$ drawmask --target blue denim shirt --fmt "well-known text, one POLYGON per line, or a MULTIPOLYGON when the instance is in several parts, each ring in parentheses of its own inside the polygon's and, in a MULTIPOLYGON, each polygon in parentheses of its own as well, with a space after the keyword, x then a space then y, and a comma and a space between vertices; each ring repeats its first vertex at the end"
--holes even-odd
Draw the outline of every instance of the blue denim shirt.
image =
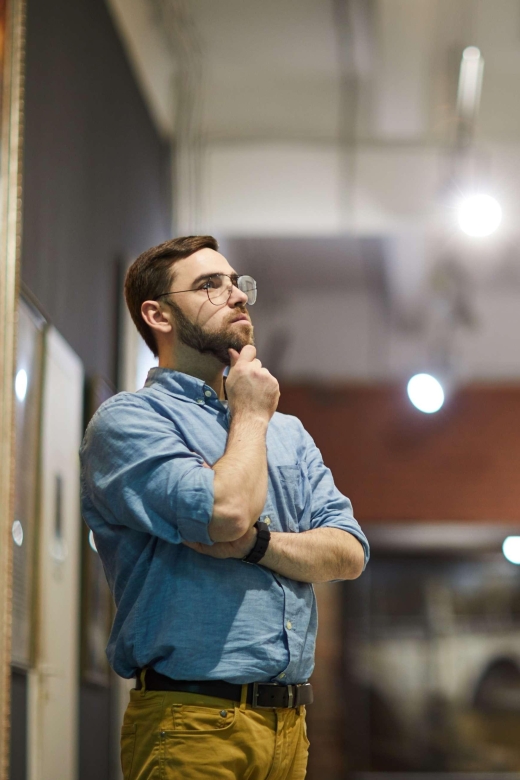
MULTIPOLYGON (((202 464, 214 464, 225 452, 230 420, 228 408, 202 380, 166 368, 151 369, 145 387, 135 393, 119 393, 103 404, 90 422, 81 448, 82 478, 82 514, 92 531, 117 608, 107 650, 109 661, 119 675, 130 678, 139 667, 150 666, 172 678, 192 680, 218 679, 236 683, 277 680, 288 684, 306 681, 313 671, 317 616, 313 585, 294 581, 263 567, 232 559, 217 559, 197 553, 181 541, 212 543, 207 530, 212 515, 214 472, 202 464)), ((368 561, 368 542, 354 518, 350 502, 336 489, 330 472, 324 465, 319 451, 297 418, 276 412, 269 425, 267 435, 269 489, 261 519, 270 521, 271 531, 293 533, 326 526, 342 529, 360 539, 368 561)))

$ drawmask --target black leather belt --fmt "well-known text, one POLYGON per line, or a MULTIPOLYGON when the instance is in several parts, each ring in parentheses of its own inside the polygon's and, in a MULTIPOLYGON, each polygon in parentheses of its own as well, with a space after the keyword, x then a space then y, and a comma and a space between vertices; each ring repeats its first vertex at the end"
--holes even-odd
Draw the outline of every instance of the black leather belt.
MULTIPOLYGON (((247 695, 246 702, 254 708, 289 708, 312 703, 313 698, 312 684, 306 683, 291 685, 281 685, 277 683, 250 683, 247 687, 247 695)), ((147 668, 145 675, 145 689, 155 691, 173 691, 191 693, 241 702, 242 686, 217 680, 197 681, 174 680, 158 672, 151 668, 147 668)), ((140 690, 142 686, 139 673, 136 683, 136 689, 140 690)))

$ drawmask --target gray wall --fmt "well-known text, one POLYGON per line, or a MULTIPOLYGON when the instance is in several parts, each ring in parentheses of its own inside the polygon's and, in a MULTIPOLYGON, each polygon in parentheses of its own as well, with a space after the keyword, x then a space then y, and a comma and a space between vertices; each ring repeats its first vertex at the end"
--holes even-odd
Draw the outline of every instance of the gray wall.
POLYGON ((133 257, 149 246, 166 239, 170 233, 169 155, 167 145, 158 137, 139 92, 121 44, 103 0, 28 0, 26 115, 24 167, 24 217, 22 259, 22 279, 39 300, 52 321, 82 359, 88 374, 96 372, 115 380, 116 296, 115 260, 133 257))

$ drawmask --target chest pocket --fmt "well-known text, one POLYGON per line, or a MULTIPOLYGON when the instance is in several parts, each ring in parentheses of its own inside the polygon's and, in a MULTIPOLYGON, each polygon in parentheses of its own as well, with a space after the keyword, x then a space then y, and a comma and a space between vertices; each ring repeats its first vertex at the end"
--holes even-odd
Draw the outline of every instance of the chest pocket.
POLYGON ((285 521, 289 530, 295 531, 299 530, 299 520, 303 512, 304 508, 303 482, 301 468, 297 465, 285 465, 277 467, 280 480, 281 495, 285 509, 284 516, 285 521))

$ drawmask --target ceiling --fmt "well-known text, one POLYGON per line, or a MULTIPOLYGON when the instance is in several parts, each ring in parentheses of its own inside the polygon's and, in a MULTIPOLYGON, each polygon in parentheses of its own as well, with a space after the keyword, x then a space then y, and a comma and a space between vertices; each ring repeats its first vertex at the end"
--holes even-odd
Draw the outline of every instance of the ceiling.
MULTIPOLYGON (((488 378, 520 375, 520 362, 513 353, 514 329, 520 329, 520 221, 516 212, 520 197, 520 3, 516 0, 262 0, 107 0, 158 130, 171 141, 175 156, 173 225, 175 233, 215 233, 238 269, 253 271, 265 289, 300 295, 283 325, 285 332, 302 328, 311 308, 304 296, 313 289, 321 297, 322 315, 315 313, 314 325, 330 328, 331 299, 340 311, 347 292, 351 320, 344 319, 343 329, 364 331, 352 344, 343 364, 358 377, 392 375, 428 361, 436 351, 459 360, 464 377, 488 378), (495 236, 479 243, 462 238, 455 219, 456 200, 476 186, 496 195, 504 209, 503 224, 495 236), (457 88, 462 51, 469 45, 479 47, 485 62, 479 111, 462 147, 458 141, 457 88)), ((293 353, 293 374, 306 373, 304 343, 293 353)), ((324 350, 318 362, 323 375, 339 372, 324 350)), ((258 308, 269 331, 271 310, 258 308)))
POLYGON ((201 66, 202 131, 207 139, 313 139, 317 141, 340 138, 348 124, 352 138, 359 140, 448 142, 453 121, 460 54, 466 45, 479 45, 486 61, 481 108, 477 132, 480 141, 517 141, 520 130, 520 101, 513 99, 520 74, 520 6, 516 0, 265 0, 261 3, 251 0, 108 0, 133 62, 146 97, 163 132, 175 131, 176 75, 182 68, 187 45, 201 66))

